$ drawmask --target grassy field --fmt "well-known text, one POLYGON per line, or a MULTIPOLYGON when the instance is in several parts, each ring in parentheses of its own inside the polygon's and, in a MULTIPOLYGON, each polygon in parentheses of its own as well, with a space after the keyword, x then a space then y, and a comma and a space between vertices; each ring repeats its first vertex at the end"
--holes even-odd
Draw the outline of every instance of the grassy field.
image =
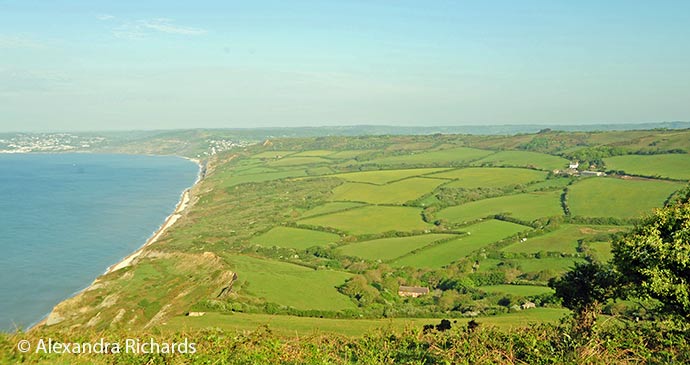
POLYGON ((606 168, 619 171, 622 170, 628 174, 648 176, 657 176, 675 179, 690 180, 690 154, 662 154, 660 155, 630 155, 610 157, 605 159, 606 168))
POLYGON ((275 167, 293 166, 302 165, 314 164, 325 163, 332 163, 330 160, 319 157, 292 157, 292 156, 269 162, 267 165, 275 167))
POLYGON ((556 230, 537 237, 528 238, 526 242, 518 242, 503 248, 503 251, 510 252, 515 252, 536 253, 542 251, 560 252, 573 254, 577 252, 578 240, 600 234, 614 233, 627 230, 627 227, 609 226, 594 226, 574 225, 564 224, 556 230))
POLYGON ((291 155, 291 157, 321 157, 330 155, 334 153, 334 151, 326 150, 306 150, 308 151, 304 151, 291 155))
POLYGON ((468 222, 491 215, 500 214, 508 214, 513 217, 523 220, 530 221, 542 217, 562 215, 563 213, 560 203, 560 191, 552 191, 548 192, 540 192, 512 195, 481 200, 447 208, 438 212, 437 217, 456 223, 468 222))
POLYGON ((237 290, 239 294, 245 294, 264 299, 269 302, 301 309, 341 310, 355 307, 354 303, 347 297, 339 293, 336 288, 352 275, 344 272, 325 270, 316 270, 284 262, 241 255, 228 254, 224 256, 238 276, 238 281, 245 283, 237 290))
POLYGON ((292 151, 281 150, 277 151, 266 151, 255 154, 251 156, 251 158, 260 159, 274 159, 295 153, 295 151, 292 151))
POLYGON ((230 187, 246 183, 261 182, 286 178, 293 177, 298 177, 305 176, 306 172, 303 170, 291 170, 289 171, 269 172, 263 173, 243 175, 233 176, 226 178, 221 179, 221 186, 230 187))
POLYGON ((370 153, 376 151, 374 150, 346 150, 344 151, 339 151, 329 155, 330 158, 345 159, 355 158, 356 157, 365 154, 370 153))
POLYGON ((666 199, 675 191, 683 187, 683 184, 663 181, 641 180, 629 180, 610 178, 590 178, 578 182, 572 185, 569 190, 568 199, 572 216, 601 217, 631 218, 650 213, 653 207, 661 207, 666 199))
POLYGON ((514 168, 463 168, 465 169, 452 170, 431 175, 431 177, 447 178, 457 180, 447 185, 449 187, 453 187, 469 189, 492 187, 502 187, 512 185, 523 184, 543 180, 546 176, 545 172, 528 169, 514 168))
POLYGON ((551 288, 543 286, 525 285, 493 285, 489 286, 482 286, 477 288, 488 293, 502 293, 525 297, 555 292, 551 288))
POLYGON ((364 202, 374 204, 401 204, 408 201, 416 199, 423 195, 431 192, 439 185, 443 183, 443 180, 436 179, 420 178, 415 177, 383 185, 375 185, 364 183, 354 183, 348 182, 341 185, 333 190, 333 200, 344 201, 353 201, 364 202))
POLYGON ((453 262, 495 242, 528 229, 524 226, 507 222, 495 220, 489 220, 463 228, 469 235, 451 241, 445 242, 403 257, 392 262, 393 266, 408 266, 421 268, 425 267, 436 268, 444 266, 453 262))
POLYGON ((277 246, 277 247, 292 248, 300 250, 315 246, 322 246, 330 243, 337 242, 340 238, 338 235, 330 233, 296 228, 279 226, 271 229, 271 230, 252 239, 251 242, 257 244, 268 247, 277 246))
POLYGON ((494 152, 492 151, 461 147, 457 148, 436 151, 424 152, 412 152, 402 155, 386 157, 373 160, 368 162, 384 165, 411 165, 428 164, 451 165, 455 165, 475 160, 489 155, 494 152))
POLYGON ((377 184, 380 185, 410 177, 418 176, 446 170, 446 168, 422 168, 418 169, 408 169, 386 170, 368 171, 347 173, 332 175, 347 181, 356 182, 377 184))
POLYGON ((562 169, 567 167, 569 161, 561 157, 534 152, 524 151, 501 151, 474 162, 473 165, 509 166, 520 167, 531 167, 545 170, 562 169))
POLYGON ((338 251, 343 254, 373 260, 377 260, 388 261, 425 246, 433 242, 446 238, 453 237, 453 235, 443 234, 429 234, 425 235, 393 238, 388 238, 359 242, 357 242, 338 248, 338 251))
POLYGON ((359 203, 349 202, 330 202, 325 204, 315 207, 306 211, 301 215, 304 217, 309 217, 324 214, 337 212, 357 207, 361 207, 363 204, 359 203))
MULTIPOLYGON (((439 324, 440 318, 402 318, 380 319, 335 319, 256 314, 234 313, 230 314, 208 313, 201 317, 190 317, 180 316, 171 318, 166 324, 160 327, 163 330, 185 331, 208 328, 218 328, 230 331, 253 331, 262 326, 267 325, 271 331, 284 335, 297 335, 302 336, 321 333, 335 333, 350 336, 359 336, 377 329, 385 329, 400 330, 411 327, 416 328, 421 328, 426 324, 439 324)), ((552 308, 536 308, 518 312, 495 316, 474 318, 483 326, 492 326, 505 329, 528 325, 532 323, 555 322, 568 314, 569 310, 552 308)), ((471 319, 465 318, 457 318, 457 325, 464 325, 471 319)))
POLYGON ((364 234, 379 233, 390 231, 406 231, 430 229, 432 226, 426 223, 422 220, 420 209, 409 207, 369 206, 306 219, 299 221, 302 224, 331 227, 356 235, 364 234))
POLYGON ((591 248, 592 254, 598 261, 605 262, 609 261, 613 256, 611 249, 611 242, 587 242, 588 246, 591 248))
MULTIPOLYGON (((534 258, 503 260, 508 261, 515 262, 521 271, 527 273, 536 273, 545 270, 549 270, 555 273, 562 273, 572 268, 575 262, 584 262, 584 259, 553 257, 547 257, 545 258, 534 258)), ((483 261, 479 263, 483 270, 489 269, 500 261, 489 261, 485 262, 483 261)))

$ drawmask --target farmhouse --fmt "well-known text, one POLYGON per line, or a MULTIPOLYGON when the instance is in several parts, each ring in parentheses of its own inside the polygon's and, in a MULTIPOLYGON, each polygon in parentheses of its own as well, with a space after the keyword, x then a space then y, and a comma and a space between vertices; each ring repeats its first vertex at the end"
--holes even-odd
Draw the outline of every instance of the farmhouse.
POLYGON ((577 169, 579 166, 579 162, 577 161, 573 162, 572 161, 569 165, 569 169, 577 169))
POLYGON ((407 286, 399 286, 399 288, 398 292, 399 296, 408 297, 413 297, 415 298, 429 293, 429 289, 427 287, 407 286))

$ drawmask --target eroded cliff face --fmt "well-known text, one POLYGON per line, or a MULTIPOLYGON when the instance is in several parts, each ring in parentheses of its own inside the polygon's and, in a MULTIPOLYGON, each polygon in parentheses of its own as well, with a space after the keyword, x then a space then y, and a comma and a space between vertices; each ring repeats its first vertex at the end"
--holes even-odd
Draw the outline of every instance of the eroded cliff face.
POLYGON ((183 314, 189 311, 191 306, 205 299, 214 299, 228 292, 236 276, 215 253, 207 252, 197 254, 189 253, 173 253, 163 252, 146 248, 132 265, 100 277, 89 287, 75 296, 58 304, 40 326, 54 326, 62 328, 149 328, 165 322, 167 318, 183 314))

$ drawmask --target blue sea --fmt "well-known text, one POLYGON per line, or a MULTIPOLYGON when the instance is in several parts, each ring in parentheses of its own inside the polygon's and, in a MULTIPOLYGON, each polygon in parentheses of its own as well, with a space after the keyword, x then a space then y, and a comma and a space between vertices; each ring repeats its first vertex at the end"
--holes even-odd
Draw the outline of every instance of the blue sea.
POLYGON ((18 328, 22 329, 39 321, 58 303, 86 287, 109 267, 140 247, 163 223, 166 217, 173 212, 184 190, 193 185, 198 173, 198 167, 195 163, 178 157, 92 154, 0 154, 0 331, 11 331, 18 328))

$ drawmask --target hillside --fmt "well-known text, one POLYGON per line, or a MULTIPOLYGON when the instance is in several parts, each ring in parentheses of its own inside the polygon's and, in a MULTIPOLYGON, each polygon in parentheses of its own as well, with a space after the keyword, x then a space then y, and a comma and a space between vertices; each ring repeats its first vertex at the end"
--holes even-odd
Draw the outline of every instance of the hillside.
POLYGON ((205 328, 246 329, 268 322, 278 330, 299 331, 299 327, 356 335, 392 321, 400 326, 418 323, 414 318, 506 318, 503 323, 519 325, 526 321, 510 321, 515 312, 532 321, 555 322, 564 312, 546 282, 587 258, 606 262, 610 256, 610 238, 626 231, 642 215, 664 204, 689 178, 681 173, 690 162, 690 130, 654 130, 650 131, 578 132, 547 131, 511 136, 482 135, 346 136, 270 139, 264 143, 231 148, 209 156, 205 178, 191 190, 192 201, 174 226, 133 260, 133 264, 101 276, 89 289, 57 306, 44 324, 48 329, 201 329, 205 328), (429 287, 430 293, 416 298, 400 296, 399 286, 429 287), (335 325, 337 319, 353 319, 346 325, 335 325), (537 308, 521 310, 524 303, 533 303, 537 308), (578 160, 578 168, 567 167, 578 160), (200 316, 185 315, 196 311, 200 316))

